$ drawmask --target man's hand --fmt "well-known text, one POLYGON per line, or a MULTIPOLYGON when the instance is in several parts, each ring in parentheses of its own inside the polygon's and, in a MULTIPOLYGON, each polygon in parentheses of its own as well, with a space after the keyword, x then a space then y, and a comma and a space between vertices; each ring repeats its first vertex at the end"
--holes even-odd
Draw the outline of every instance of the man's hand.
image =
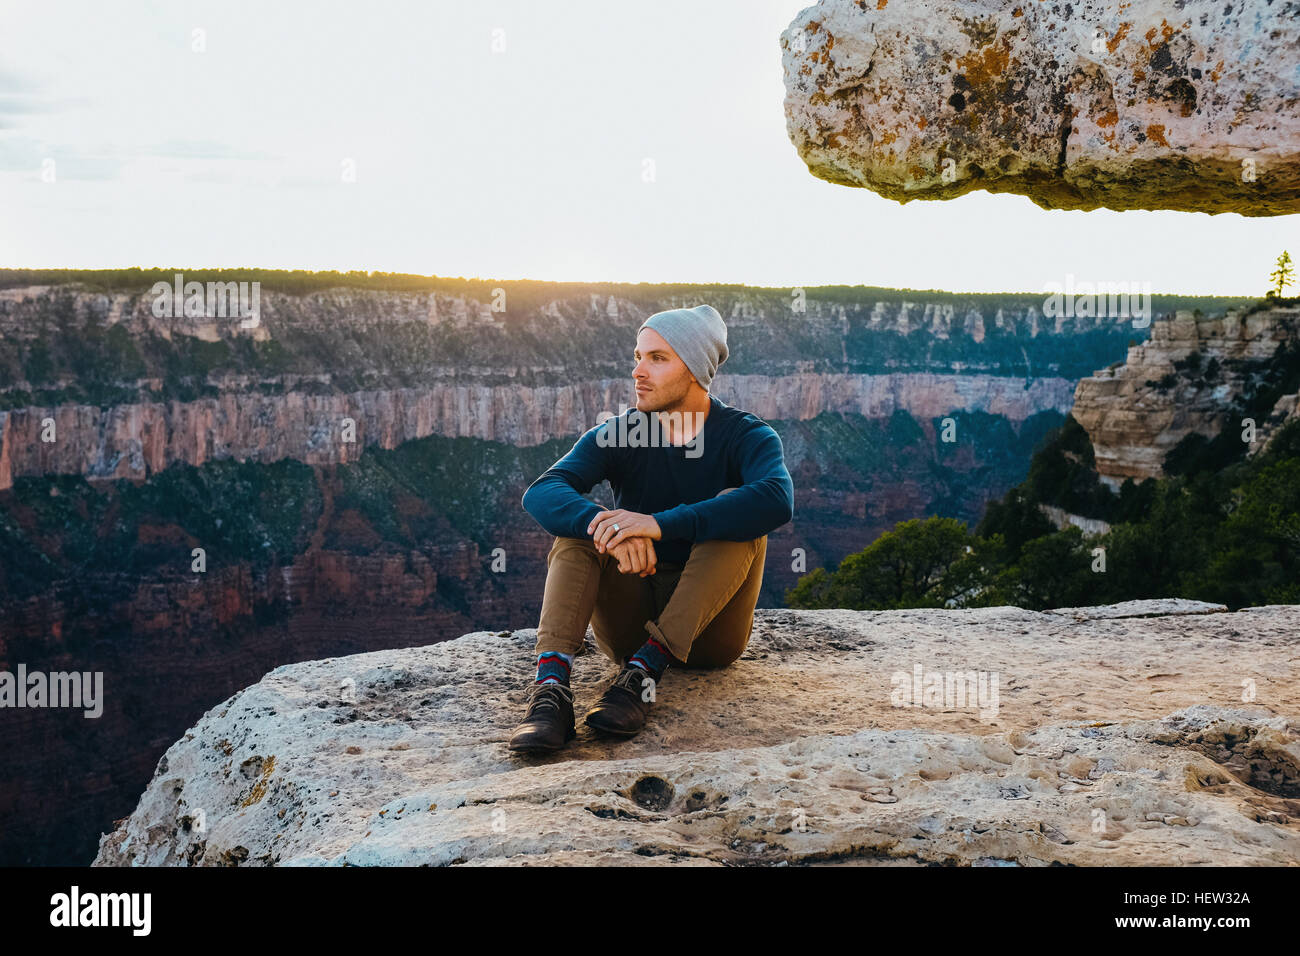
POLYGON ((598 551, 602 553, 615 545, 630 539, 641 537, 658 541, 662 536, 660 527, 652 516, 621 509, 609 511, 601 511, 593 519, 588 528, 598 551), (616 523, 619 527, 618 531, 613 530, 616 523))
POLYGON ((610 554, 618 559, 620 573, 637 573, 643 578, 656 573, 657 558, 652 541, 645 537, 635 537, 608 549, 610 554))

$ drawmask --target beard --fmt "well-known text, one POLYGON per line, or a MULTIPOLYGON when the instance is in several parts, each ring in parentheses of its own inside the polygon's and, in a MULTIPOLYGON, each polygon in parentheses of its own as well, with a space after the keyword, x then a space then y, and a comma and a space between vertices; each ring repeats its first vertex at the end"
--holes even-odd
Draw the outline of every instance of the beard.
POLYGON ((687 373, 682 378, 659 385, 650 385, 651 389, 648 393, 636 395, 636 408, 644 413, 661 412, 670 412, 676 410, 686 397, 693 379, 687 373))

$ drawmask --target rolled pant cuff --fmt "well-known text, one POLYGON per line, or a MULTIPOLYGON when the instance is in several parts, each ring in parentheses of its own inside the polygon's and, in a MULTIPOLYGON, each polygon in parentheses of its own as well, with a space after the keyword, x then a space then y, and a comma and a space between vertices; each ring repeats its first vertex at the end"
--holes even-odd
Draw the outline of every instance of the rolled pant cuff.
POLYGON ((690 645, 683 647, 677 646, 668 638, 655 621, 649 619, 645 624, 646 631, 662 645, 667 647, 679 665, 684 664, 689 655, 690 645))
POLYGON ((575 644, 554 638, 546 638, 539 638, 535 644, 534 651, 535 656, 545 653, 556 652, 578 656, 583 646, 582 638, 575 644))

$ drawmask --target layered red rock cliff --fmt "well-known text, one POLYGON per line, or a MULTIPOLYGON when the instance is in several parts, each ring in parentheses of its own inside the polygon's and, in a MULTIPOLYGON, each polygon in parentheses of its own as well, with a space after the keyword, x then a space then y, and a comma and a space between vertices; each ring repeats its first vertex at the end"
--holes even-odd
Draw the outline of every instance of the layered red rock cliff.
MULTIPOLYGON (((605 380, 552 387, 449 385, 335 395, 232 393, 192 402, 129 404, 102 408, 84 405, 36 406, 0 412, 0 491, 12 486, 15 476, 77 473, 93 479, 147 478, 177 461, 198 466, 215 459, 268 462, 290 457, 316 466, 356 461, 367 445, 391 449, 404 442, 433 435, 472 438, 527 446, 577 435, 599 423, 601 412, 617 414, 634 400, 627 380, 605 380), (344 440, 349 419, 353 440, 344 440)), ((719 374, 710 390, 728 403, 766 419, 808 420, 827 411, 885 418, 900 410, 920 419, 944 416, 956 411, 981 411, 1019 421, 1045 409, 1068 410, 1073 382, 1059 377, 1032 380, 984 375, 845 375, 806 373, 780 377, 719 374)))
MULTIPOLYGON (((647 308, 617 297, 574 297, 501 313, 466 295, 384 293, 342 289, 308 295, 262 293, 259 325, 247 330, 237 318, 155 316, 149 294, 83 292, 63 287, 0 289, 0 333, 30 361, 11 360, 15 371, 29 366, 35 346, 85 328, 107 336, 121 332, 119 348, 147 359, 140 377, 101 369, 108 398, 85 402, 0 402, 0 491, 23 475, 78 474, 94 479, 147 478, 175 462, 300 460, 317 466, 355 461, 366 446, 389 448, 433 434, 529 445, 578 434, 633 401, 624 355, 647 308), (184 339, 213 344, 224 351, 190 386, 212 393, 188 400, 161 400, 168 348, 184 339), (244 366, 233 364, 245 341, 273 350, 244 366), (396 356, 386 354, 393 341, 407 343, 396 356), (348 388, 357 379, 384 387, 348 388), (274 365, 287 352, 290 370, 274 365)), ((715 379, 714 394, 765 419, 807 420, 828 411, 886 418, 898 409, 923 420, 957 411, 981 411, 1018 421, 1044 409, 1067 410, 1076 373, 1058 360, 1046 367, 1023 351, 1025 343, 1091 335, 1098 343, 1124 334, 1124 322, 1100 317, 1043 320, 1037 297, 1009 297, 989 305, 865 298, 850 304, 810 300, 795 314, 777 290, 765 298, 729 291, 709 296, 727 314, 734 354, 715 379), (799 349, 817 347, 817 358, 804 358, 799 349), (960 358, 954 342, 971 346, 960 358)), ((37 397, 81 384, 71 375, 48 383, 0 379, 0 391, 37 397)))

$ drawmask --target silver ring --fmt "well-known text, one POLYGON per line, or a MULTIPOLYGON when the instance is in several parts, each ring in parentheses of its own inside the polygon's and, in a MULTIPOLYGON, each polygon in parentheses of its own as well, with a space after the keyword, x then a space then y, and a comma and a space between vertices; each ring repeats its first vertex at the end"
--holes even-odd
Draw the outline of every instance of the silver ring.
POLYGON ((614 522, 613 526, 613 530, 617 533, 620 529, 618 524, 614 522))

